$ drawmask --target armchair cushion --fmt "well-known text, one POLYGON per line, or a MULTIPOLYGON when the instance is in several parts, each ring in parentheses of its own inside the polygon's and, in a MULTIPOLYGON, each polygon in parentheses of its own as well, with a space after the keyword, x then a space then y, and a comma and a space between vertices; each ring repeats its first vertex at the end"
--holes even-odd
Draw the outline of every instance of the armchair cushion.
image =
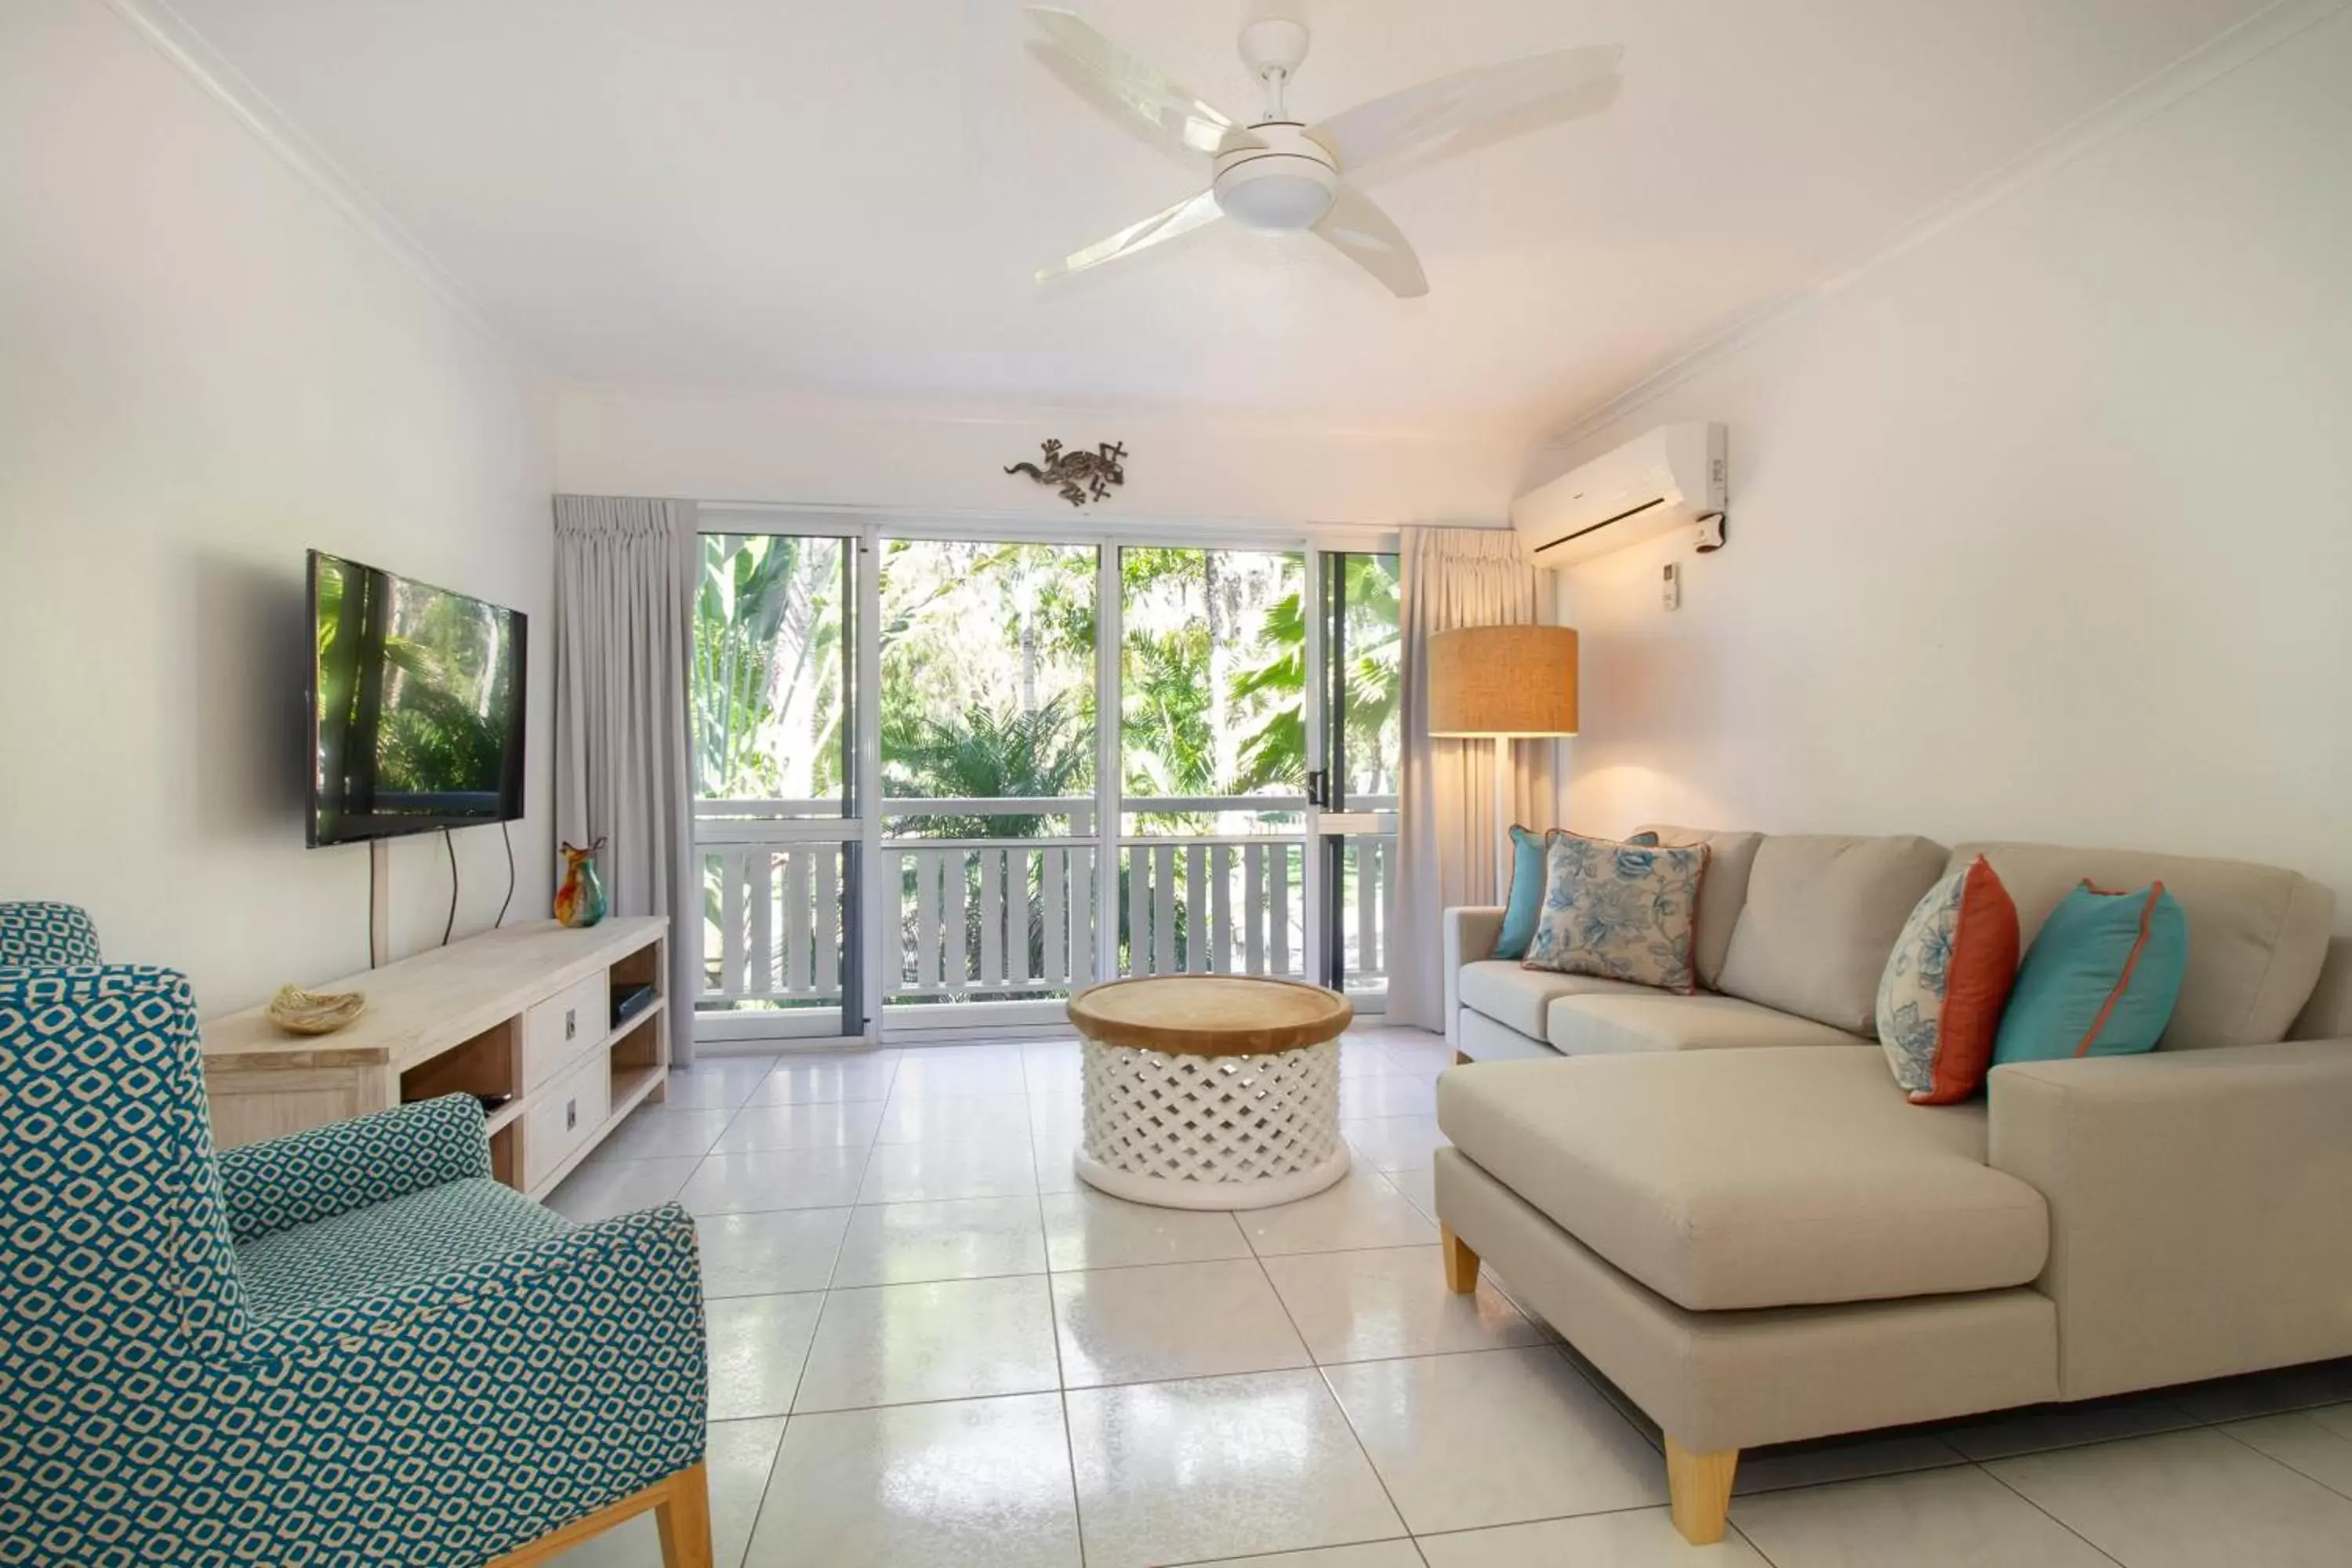
POLYGON ((62 902, 0 901, 0 969, 97 965, 103 963, 95 926, 85 910, 62 902))
POLYGON ((448 1095, 226 1151, 219 1156, 220 1177, 234 1240, 241 1243, 447 1183, 492 1175, 480 1104, 468 1095, 448 1095))
POLYGON ((425 1280, 528 1248, 573 1228, 562 1216, 485 1175, 442 1184, 240 1242, 236 1257, 250 1310, 257 1320, 322 1307, 346 1299, 425 1280))

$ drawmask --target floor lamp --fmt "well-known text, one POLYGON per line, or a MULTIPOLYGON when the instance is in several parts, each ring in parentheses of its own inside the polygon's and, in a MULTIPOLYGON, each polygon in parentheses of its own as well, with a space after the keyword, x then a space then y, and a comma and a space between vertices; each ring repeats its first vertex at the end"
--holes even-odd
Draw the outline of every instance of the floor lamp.
POLYGON ((1520 625, 1470 627, 1432 634, 1426 643, 1429 678, 1429 734, 1433 738, 1491 738, 1495 742, 1494 780, 1496 842, 1496 902, 1508 894, 1513 852, 1509 833, 1514 809, 1512 742, 1517 738, 1571 736, 1579 732, 1578 637, 1572 628, 1520 625))

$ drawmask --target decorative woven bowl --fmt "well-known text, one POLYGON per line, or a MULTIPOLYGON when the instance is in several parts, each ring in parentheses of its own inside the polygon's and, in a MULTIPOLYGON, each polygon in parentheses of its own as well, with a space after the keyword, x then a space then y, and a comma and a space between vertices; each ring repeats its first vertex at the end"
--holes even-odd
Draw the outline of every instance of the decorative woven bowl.
POLYGON ((364 993, 315 994, 289 985, 279 988, 266 1010, 271 1021, 281 1029, 293 1034, 310 1036, 328 1035, 347 1026, 364 1010, 364 993))

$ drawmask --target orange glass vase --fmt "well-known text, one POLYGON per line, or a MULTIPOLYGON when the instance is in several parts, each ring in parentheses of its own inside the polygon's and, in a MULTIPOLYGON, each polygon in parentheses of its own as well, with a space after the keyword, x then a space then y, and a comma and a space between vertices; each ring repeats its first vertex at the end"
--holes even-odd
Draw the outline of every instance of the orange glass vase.
POLYGON ((567 863, 567 873, 555 896, 553 913, 558 921, 568 928, 589 928, 602 921, 608 910, 607 896, 594 860, 607 841, 601 837, 583 849, 564 842, 561 847, 567 863))

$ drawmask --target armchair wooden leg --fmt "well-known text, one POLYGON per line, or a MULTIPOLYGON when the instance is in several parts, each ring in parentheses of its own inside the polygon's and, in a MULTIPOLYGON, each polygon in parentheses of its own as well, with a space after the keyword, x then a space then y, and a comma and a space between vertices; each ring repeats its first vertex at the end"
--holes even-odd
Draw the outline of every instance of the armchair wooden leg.
POLYGON ((1466 1053, 1458 1049, 1454 1053, 1453 1065, 1464 1065, 1471 1062, 1475 1059, 1466 1053))
POLYGON ((1450 1226, 1441 1223, 1441 1242, 1445 1279, 1449 1289, 1455 1293, 1470 1293, 1475 1289, 1479 1269, 1478 1255, 1465 1244, 1450 1226))
POLYGON ((666 1568, 714 1568, 714 1551, 711 1539, 706 1465, 698 1463, 583 1519, 577 1520, 492 1562, 488 1568, 537 1568, 586 1539, 650 1510, 655 1515, 666 1568))
POLYGON ((665 1568, 713 1568, 714 1559, 706 1464, 698 1464, 669 1478, 664 1500, 656 1503, 654 1510, 665 1568))
POLYGON ((1706 1545, 1720 1542, 1724 1535, 1738 1453, 1738 1448, 1695 1454, 1667 1434, 1664 1439, 1672 1519, 1677 1531, 1693 1545, 1706 1545))

